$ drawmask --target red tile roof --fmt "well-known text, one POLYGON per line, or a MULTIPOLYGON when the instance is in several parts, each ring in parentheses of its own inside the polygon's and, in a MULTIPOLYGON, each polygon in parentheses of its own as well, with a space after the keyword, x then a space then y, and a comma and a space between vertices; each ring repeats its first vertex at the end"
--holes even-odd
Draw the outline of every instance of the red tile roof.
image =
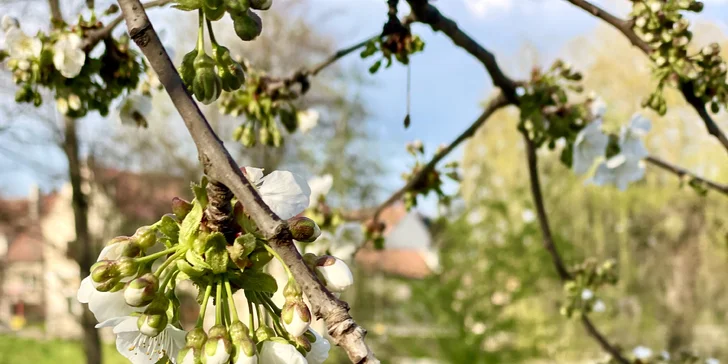
POLYGON ((395 249, 391 249, 377 250, 366 248, 360 250, 355 257, 355 262, 365 270, 371 272, 380 272, 409 278, 420 279, 430 275, 432 272, 421 253, 415 250, 395 249))
POLYGON ((7 254, 5 258, 8 262, 40 262, 43 258, 43 249, 42 251, 43 242, 42 238, 38 236, 40 234, 35 234, 24 232, 14 237, 12 242, 9 243, 7 254))

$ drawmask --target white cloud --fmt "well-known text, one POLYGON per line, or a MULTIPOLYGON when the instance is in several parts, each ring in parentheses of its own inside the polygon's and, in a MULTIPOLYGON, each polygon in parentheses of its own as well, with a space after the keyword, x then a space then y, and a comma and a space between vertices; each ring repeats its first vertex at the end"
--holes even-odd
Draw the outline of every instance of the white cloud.
POLYGON ((507 11, 511 9, 514 4, 515 0, 464 0, 466 6, 475 16, 480 17, 484 17, 490 14, 495 11, 507 11))

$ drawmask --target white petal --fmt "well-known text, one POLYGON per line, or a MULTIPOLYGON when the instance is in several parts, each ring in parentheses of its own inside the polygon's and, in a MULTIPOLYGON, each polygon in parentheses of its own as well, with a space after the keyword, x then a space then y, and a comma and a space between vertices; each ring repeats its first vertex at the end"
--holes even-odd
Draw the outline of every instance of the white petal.
POLYGON ((312 207, 316 205, 321 197, 327 195, 332 187, 333 183, 333 177, 329 174, 325 174, 327 175, 313 177, 307 181, 311 191, 310 202, 309 207, 312 207))
POLYGON ((225 349, 225 345, 222 340, 218 340, 215 353, 211 356, 209 356, 205 353, 206 358, 205 359, 206 364, 224 364, 229 361, 230 355, 225 349))
POLYGON ((134 319, 134 325, 136 325, 136 319, 130 316, 125 316, 121 317, 117 317, 106 320, 99 323, 94 327, 98 328, 111 327, 115 327, 120 324, 128 320, 133 319, 134 319))
POLYGON ((150 338, 138 332, 125 332, 117 335, 116 344, 118 352, 128 359, 134 364, 156 364, 162 357, 164 355, 161 343, 157 338, 150 338))
POLYGON ((303 211, 308 207, 309 201, 310 190, 308 185, 302 177, 287 171, 274 171, 262 178, 259 191, 263 200, 271 209, 277 215, 283 219, 288 219, 295 216, 303 211))
POLYGON ((319 117, 320 116, 318 111, 314 109, 309 109, 304 111, 300 111, 297 113, 298 123, 298 128, 302 133, 306 133, 310 130, 314 128, 318 123, 319 117))
POLYGON ((123 290, 115 292, 101 292, 95 291, 88 300, 89 308, 99 322, 102 322, 112 318, 118 317, 127 316, 136 311, 135 309, 127 305, 123 296, 123 290))
POLYGON ((242 355, 239 355, 237 361, 236 360, 234 364, 257 364, 259 363, 257 355, 252 355, 254 356, 249 357, 244 354, 240 354, 242 355))
POLYGON ((106 260, 118 260, 121 256, 121 252, 118 248, 120 247, 119 243, 115 243, 104 247, 98 256, 97 261, 106 260))
POLYGON ((272 341, 265 341, 262 346, 260 358, 260 363, 269 364, 307 364, 305 357, 296 350, 296 348, 291 345, 272 341))
POLYGON ((291 334, 294 338, 300 336, 305 333, 308 329, 310 325, 310 321, 308 322, 304 321, 301 317, 299 313, 298 309, 294 309, 293 319, 292 317, 291 323, 287 323, 283 319, 283 325, 287 332, 291 334))
POLYGON ((641 135, 647 132, 651 129, 651 121, 639 113, 635 113, 632 117, 629 123, 629 127, 636 133, 641 135))
POLYGON ((83 279, 77 292, 77 300, 81 303, 89 303, 90 299, 96 290, 94 287, 90 276, 83 279))
POLYGON ((263 169, 259 168, 251 167, 244 167, 244 174, 252 184, 256 185, 260 183, 262 178, 263 178, 263 169))
POLYGON ((328 340, 322 337, 319 333, 314 330, 310 330, 316 338, 315 342, 311 343, 311 351, 306 355, 306 359, 308 362, 308 364, 322 364, 328 357, 331 346, 328 340))
POLYGON ((577 136, 573 147, 572 164, 575 174, 580 175, 586 173, 591 167, 595 159, 604 155, 608 142, 608 137, 601 130, 601 121, 597 120, 592 122, 581 130, 577 136))
POLYGON ((346 263, 339 259, 336 259, 334 264, 326 266, 318 266, 316 267, 326 281, 327 288, 334 292, 342 292, 352 285, 354 282, 352 273, 346 263))
POLYGON ((1 24, 2 26, 2 30, 6 32, 12 28, 19 28, 19 23, 17 19, 13 17, 6 15, 5 14, 2 18, 1 24))

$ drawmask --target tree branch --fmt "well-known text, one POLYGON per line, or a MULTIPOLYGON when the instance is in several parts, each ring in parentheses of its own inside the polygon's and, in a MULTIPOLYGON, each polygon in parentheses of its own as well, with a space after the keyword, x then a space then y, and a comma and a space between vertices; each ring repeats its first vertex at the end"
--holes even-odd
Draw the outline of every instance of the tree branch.
POLYGON ((681 167, 675 165, 653 156, 647 156, 644 160, 652 165, 674 174, 680 178, 687 176, 700 182, 706 187, 726 195, 728 195, 728 185, 722 184, 700 177, 693 173, 681 167))
POLYGON ((51 16, 51 23, 52 27, 56 27, 60 26, 64 22, 60 5, 60 0, 48 0, 51 16))
MULTIPOLYGON (((537 216, 542 233, 543 244, 545 248, 551 256, 552 261, 561 280, 565 282, 573 280, 573 276, 568 272, 557 248, 554 243, 543 199, 538 171, 538 161, 535 146, 528 136, 524 134, 528 164, 528 168, 533 199, 536 208, 537 216)), ((587 332, 598 342, 602 349, 608 352, 619 362, 625 364, 629 364, 629 361, 621 354, 621 350, 616 346, 608 342, 601 332, 596 328, 586 314, 582 314, 581 320, 587 332)))
POLYGON ((314 315, 324 319, 333 342, 344 349, 353 363, 379 363, 365 341, 366 330, 356 324, 349 314, 348 304, 339 300, 329 292, 303 262, 301 257, 294 245, 286 223, 273 213, 241 171, 221 142, 186 89, 139 0, 118 0, 131 37, 140 48, 155 71, 181 116, 196 145, 205 172, 212 181, 216 181, 228 187, 243 205, 246 211, 255 222, 272 247, 279 255, 292 272, 295 278, 310 301, 314 315))
MULTIPOLYGON (((113 31, 123 20, 123 15, 119 15, 102 28, 91 31, 86 35, 82 48, 88 53, 90 51, 102 40, 110 35, 113 31)), ((147 9, 155 7, 160 7, 172 2, 172 0, 155 0, 153 1, 148 1, 142 5, 147 9)))
POLYGON ((479 60, 484 66, 490 75, 495 85, 501 89, 506 100, 513 104, 518 104, 518 98, 516 92, 517 83, 506 75, 499 66, 494 55, 483 47, 458 27, 457 23, 441 14, 440 11, 426 0, 407 0, 412 10, 411 18, 413 16, 415 20, 429 25, 435 31, 441 31, 445 34, 458 46, 462 48, 479 60))
MULTIPOLYGON (((632 22, 618 18, 586 0, 565 0, 571 3, 608 23, 617 29, 645 54, 649 56, 653 50, 632 28, 632 22)), ((686 100, 697 112, 703 121, 710 135, 715 136, 723 146, 726 151, 728 151, 728 138, 719 128, 708 112, 703 101, 694 93, 694 86, 692 82, 685 82, 680 85, 680 90, 686 100)))

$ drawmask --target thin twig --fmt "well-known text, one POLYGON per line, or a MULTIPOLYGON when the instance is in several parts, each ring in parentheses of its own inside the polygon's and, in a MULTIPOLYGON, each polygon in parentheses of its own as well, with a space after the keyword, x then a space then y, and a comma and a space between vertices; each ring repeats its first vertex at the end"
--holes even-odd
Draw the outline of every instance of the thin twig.
MULTIPOLYGON (((651 46, 639 37, 639 36, 632 28, 632 22, 618 18, 601 8, 585 0, 565 0, 612 25, 648 56, 654 51, 651 46)), ((694 93, 694 86, 692 82, 683 82, 680 87, 680 90, 686 100, 697 112, 703 121, 709 134, 717 138, 728 153, 728 138, 720 129, 708 112, 703 101, 694 93)))
MULTIPOLYGON (((109 36, 113 31, 123 20, 123 15, 119 15, 102 28, 91 31, 86 35, 82 48, 87 52, 91 51, 100 41, 109 36)), ((155 0, 144 3, 143 6, 147 9, 155 7, 160 7, 172 2, 172 0, 155 0)))
POLYGON ((653 156, 647 156, 645 161, 664 170, 674 174, 680 178, 689 177, 698 181, 704 186, 711 189, 726 195, 728 195, 728 185, 719 183, 700 177, 693 173, 681 167, 675 165, 653 156))
POLYGON ((187 91, 176 69, 148 18, 140 0, 118 0, 131 37, 142 51, 162 83, 183 120, 196 145, 204 171, 211 181, 216 181, 228 187, 243 205, 245 209, 270 244, 289 268, 309 300, 315 316, 324 320, 333 342, 344 349, 352 363, 379 363, 365 341, 366 331, 355 322, 348 313, 349 307, 347 303, 339 300, 325 288, 314 274, 304 263, 292 240, 287 224, 274 214, 264 202, 253 185, 249 182, 213 130, 197 105, 187 91))
MULTIPOLYGON (((565 282, 573 280, 573 276, 569 273, 557 248, 554 242, 547 215, 543 199, 538 171, 538 160, 535 146, 528 136, 524 135, 525 140, 531 189, 532 195, 536 209, 537 217, 542 233, 543 245, 550 255, 555 268, 561 280, 565 282)), ((621 350, 616 346, 610 343, 599 330, 595 327, 586 314, 582 314, 581 320, 586 330, 599 344, 603 349, 609 353, 619 362, 625 364, 630 362, 621 354, 621 350)))

